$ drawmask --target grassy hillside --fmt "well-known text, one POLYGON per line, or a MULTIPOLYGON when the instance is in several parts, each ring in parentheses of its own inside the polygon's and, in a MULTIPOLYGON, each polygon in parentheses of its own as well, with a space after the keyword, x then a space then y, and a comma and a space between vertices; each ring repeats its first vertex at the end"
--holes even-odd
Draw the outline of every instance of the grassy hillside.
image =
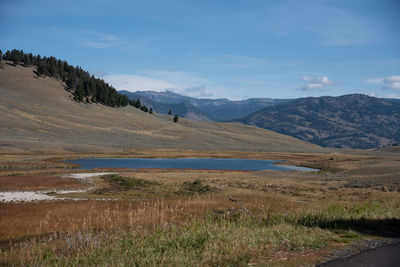
POLYGON ((30 151, 53 150, 80 151, 117 149, 121 150, 155 148, 223 150, 278 151, 305 152, 324 151, 319 147, 300 140, 256 127, 230 123, 198 122, 182 119, 177 123, 173 123, 171 115, 154 115, 142 112, 133 107, 113 108, 94 103, 88 104, 76 102, 71 94, 65 90, 65 84, 52 78, 35 76, 33 67, 12 66, 2 62, 0 68, 0 111, 2 115, 0 119, 0 135, 1 151, 30 151))
POLYGON ((134 100, 139 99, 143 105, 153 109, 157 113, 164 114, 168 114, 170 110, 173 114, 177 114, 181 117, 193 120, 200 121, 211 121, 204 113, 194 106, 187 102, 181 102, 171 103, 159 102, 151 98, 144 95, 138 94, 136 92, 122 91, 118 92, 127 96, 130 100, 134 100))
POLYGON ((399 102, 357 94, 334 97, 314 97, 297 99, 288 104, 284 104, 268 107, 240 119, 236 120, 250 125, 255 125, 260 127, 296 137, 309 142, 328 147, 351 148, 372 148, 389 145, 400 142, 400 106, 399 102))

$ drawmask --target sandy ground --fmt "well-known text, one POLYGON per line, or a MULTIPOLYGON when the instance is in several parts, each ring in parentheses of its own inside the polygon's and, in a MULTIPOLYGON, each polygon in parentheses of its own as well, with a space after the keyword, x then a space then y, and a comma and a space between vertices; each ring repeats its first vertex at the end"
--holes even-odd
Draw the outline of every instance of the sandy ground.
MULTIPOLYGON (((12 191, 0 192, 0 202, 6 203, 15 202, 33 202, 42 201, 69 200, 73 199, 75 198, 59 197, 60 196, 47 195, 50 193, 57 193, 58 195, 76 193, 82 193, 91 189, 87 188, 86 189, 72 190, 47 190, 25 191, 12 191)), ((86 180, 89 178, 107 175, 114 174, 118 174, 114 172, 103 172, 101 173, 77 173, 64 175, 63 177, 78 179, 82 179, 86 180)))
POLYGON ((46 194, 39 191, 34 192, 32 191, 13 191, 15 192, 9 191, 11 192, 0 192, 0 202, 26 202, 37 201, 52 200, 56 200, 57 198, 53 196, 46 195, 46 194))
POLYGON ((67 174, 62 177, 64 177, 78 179, 85 179, 98 176, 108 175, 117 174, 116 172, 99 172, 97 173, 83 173, 67 174))

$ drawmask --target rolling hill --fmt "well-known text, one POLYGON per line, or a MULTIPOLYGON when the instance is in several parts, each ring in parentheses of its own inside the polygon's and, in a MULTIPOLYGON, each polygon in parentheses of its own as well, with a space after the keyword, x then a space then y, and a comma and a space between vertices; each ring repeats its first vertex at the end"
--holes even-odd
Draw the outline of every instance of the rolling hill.
POLYGON ((306 141, 326 147, 349 148, 360 148, 364 149, 385 146, 400 142, 400 105, 399 101, 382 99, 359 94, 352 94, 336 97, 313 97, 297 99, 289 103, 277 105, 265 108, 235 121, 250 125, 254 125, 299 138, 306 141))
POLYGON ((211 119, 207 117, 204 113, 194 106, 187 102, 160 102, 156 100, 152 97, 141 95, 127 91, 120 91, 118 92, 129 97, 128 98, 133 100, 140 99, 141 103, 152 109, 157 113, 164 114, 168 114, 169 110, 173 111, 173 114, 177 114, 181 117, 193 120, 200 121, 211 121, 211 119))
POLYGON ((206 121, 210 120, 215 121, 226 121, 242 117, 261 109, 270 106, 291 101, 290 99, 253 98, 237 101, 232 101, 224 98, 220 99, 199 99, 181 95, 170 91, 161 92, 149 91, 139 91, 133 92, 123 91, 119 91, 119 93, 126 95, 131 99, 135 99, 138 98, 157 112, 167 114, 169 109, 183 117, 191 119, 206 121))
POLYGON ((111 150, 163 149, 230 150, 253 151, 310 152, 323 152, 325 149, 298 139, 255 127, 232 123, 204 122, 198 122, 181 118, 177 123, 173 123, 171 116, 145 113, 131 106, 116 108, 110 107, 97 103, 86 103, 74 101, 71 92, 67 91, 64 83, 56 79, 48 77, 38 77, 34 72, 34 67, 12 66, 3 61, 0 65, 0 128, 0 149, 1 153, 44 151, 88 151, 111 150))

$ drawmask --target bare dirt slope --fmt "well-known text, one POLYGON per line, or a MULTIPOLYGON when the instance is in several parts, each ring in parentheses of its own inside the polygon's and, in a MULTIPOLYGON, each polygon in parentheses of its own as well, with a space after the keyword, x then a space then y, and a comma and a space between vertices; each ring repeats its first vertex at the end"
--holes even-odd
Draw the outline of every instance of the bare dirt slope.
POLYGON ((105 150, 116 149, 120 150, 156 148, 200 149, 304 152, 324 152, 323 148, 291 137, 251 126, 229 123, 199 122, 184 119, 180 119, 178 123, 173 123, 172 117, 165 115, 152 115, 138 110, 130 106, 116 109, 98 104, 86 104, 73 101, 69 92, 65 90, 64 84, 52 78, 37 77, 34 73, 32 68, 26 68, 20 65, 15 67, 2 62, 0 68, 0 151, 13 151, 17 152, 50 150, 71 151, 105 150))

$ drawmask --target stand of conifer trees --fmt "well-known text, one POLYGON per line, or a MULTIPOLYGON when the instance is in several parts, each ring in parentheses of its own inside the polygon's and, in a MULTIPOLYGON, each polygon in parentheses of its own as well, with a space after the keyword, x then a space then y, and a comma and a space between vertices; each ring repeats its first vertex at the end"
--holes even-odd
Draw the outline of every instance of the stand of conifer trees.
POLYGON ((129 101, 128 97, 117 92, 115 88, 111 86, 103 80, 95 77, 82 69, 82 67, 69 65, 66 61, 60 60, 53 57, 42 57, 39 55, 26 54, 21 50, 14 50, 16 49, 3 53, 0 49, 0 60, 3 59, 8 61, 12 61, 15 66, 18 63, 22 62, 24 66, 36 66, 36 75, 52 77, 60 80, 66 83, 68 90, 74 94, 74 98, 76 101, 89 103, 98 103, 112 107, 117 107, 126 106, 130 104, 136 108, 147 109, 147 107, 141 105, 140 100, 133 101, 129 101))

